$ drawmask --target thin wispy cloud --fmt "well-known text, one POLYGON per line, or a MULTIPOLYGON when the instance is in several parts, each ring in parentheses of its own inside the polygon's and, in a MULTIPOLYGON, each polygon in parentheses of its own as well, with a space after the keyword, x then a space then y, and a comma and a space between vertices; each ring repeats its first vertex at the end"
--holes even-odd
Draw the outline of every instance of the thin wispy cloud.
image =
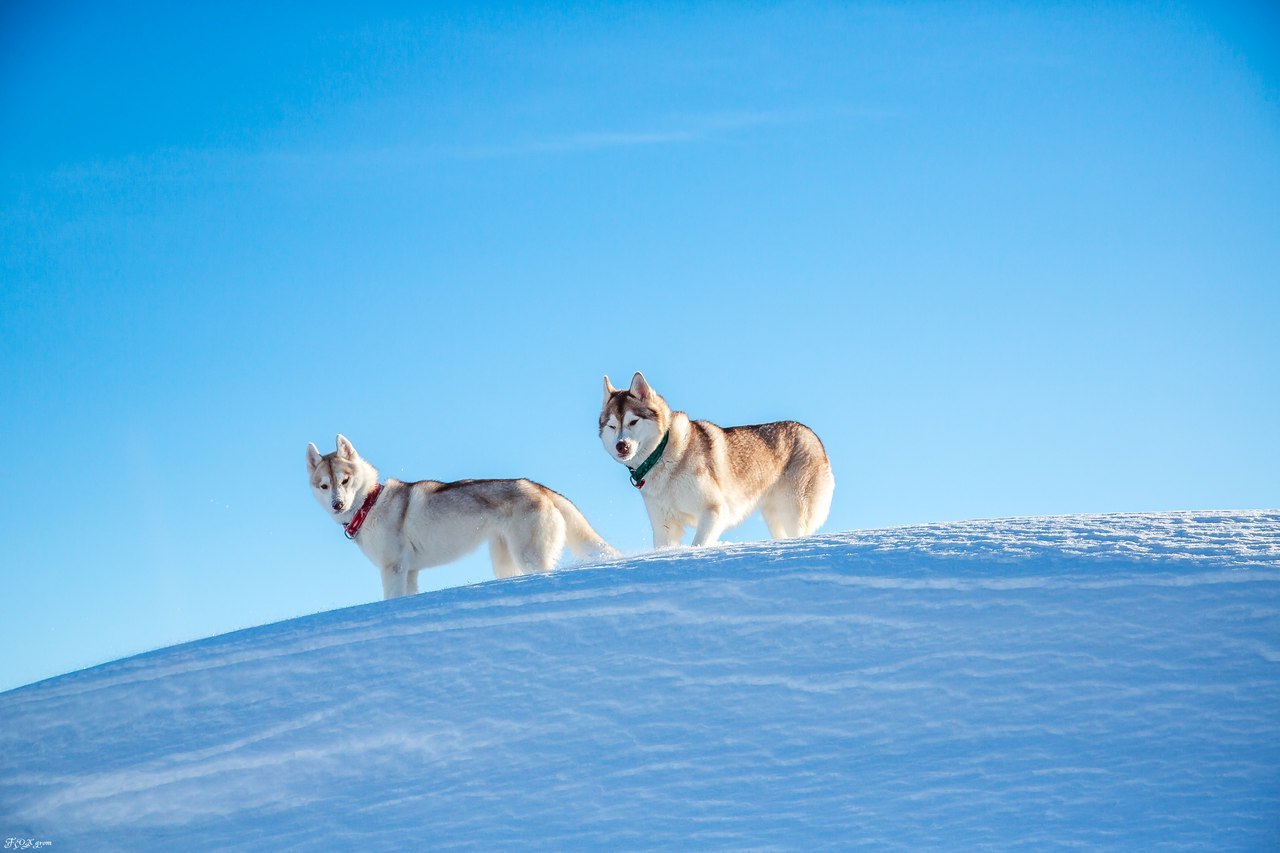
POLYGON ((481 159, 492 158, 517 157, 530 155, 586 152, 617 148, 669 145, 697 141, 704 136, 695 130, 671 130, 639 131, 603 131, 572 133, 559 136, 536 139, 509 145, 483 145, 453 149, 449 152, 456 157, 481 159))
POLYGON ((248 150, 231 148, 191 149, 169 149, 107 161, 66 164, 49 175, 60 183, 178 180, 216 172, 251 174, 254 169, 324 171, 335 175, 347 171, 418 169, 439 162, 513 159, 700 144, 732 139, 751 131, 850 118, 876 119, 892 115, 889 111, 855 108, 838 108, 817 110, 765 111, 728 111, 677 117, 636 128, 579 130, 536 135, 507 142, 434 142, 363 146, 248 150))
POLYGON ((508 144, 465 146, 451 150, 454 156, 479 159, 597 151, 620 148, 663 146, 703 142, 738 131, 765 126, 775 126, 812 121, 815 114, 804 112, 726 112, 694 117, 676 118, 662 125, 644 129, 579 131, 508 144))

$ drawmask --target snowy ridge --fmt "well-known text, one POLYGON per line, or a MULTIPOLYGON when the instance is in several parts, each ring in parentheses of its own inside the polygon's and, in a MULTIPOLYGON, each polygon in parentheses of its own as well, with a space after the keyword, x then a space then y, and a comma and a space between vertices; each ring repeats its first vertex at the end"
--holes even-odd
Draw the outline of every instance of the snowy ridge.
POLYGON ((1280 845, 1280 511, 1059 517, 954 523, 649 554, 595 567, 380 602, 221 636, 85 670, 0 695, 0 835, 55 841, 54 849, 262 849, 474 847, 484 849, 918 848, 956 845, 1265 848, 1280 845))

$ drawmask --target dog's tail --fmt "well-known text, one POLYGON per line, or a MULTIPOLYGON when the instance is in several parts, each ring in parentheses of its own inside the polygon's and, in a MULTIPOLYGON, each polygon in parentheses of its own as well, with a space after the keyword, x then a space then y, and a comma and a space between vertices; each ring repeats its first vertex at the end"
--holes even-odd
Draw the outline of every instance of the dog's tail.
POLYGON ((592 527, 577 507, 568 499, 553 490, 548 490, 555 506, 565 522, 566 542, 573 555, 580 559, 589 557, 608 558, 620 556, 619 552, 607 543, 592 527))

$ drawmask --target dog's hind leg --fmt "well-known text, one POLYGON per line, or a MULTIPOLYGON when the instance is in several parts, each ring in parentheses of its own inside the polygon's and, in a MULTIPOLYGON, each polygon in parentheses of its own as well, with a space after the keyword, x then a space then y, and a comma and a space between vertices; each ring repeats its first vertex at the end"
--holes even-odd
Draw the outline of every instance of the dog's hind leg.
POLYGON ((512 531, 512 538, 508 543, 522 572, 526 573, 550 571, 554 568, 566 545, 566 523, 560 512, 549 502, 532 510, 522 519, 519 528, 512 531))
POLYGON ((495 577, 500 579, 514 577, 523 573, 516 563, 506 542, 499 536, 495 536, 490 542, 490 554, 495 577))
POLYGON ((802 526, 794 496, 776 488, 767 493, 761 503, 761 513, 770 532, 771 537, 775 539, 790 538, 801 534, 802 526))
POLYGON ((796 452, 779 479, 765 494, 761 502, 761 510, 773 538, 783 538, 812 535, 827 520, 834 489, 834 481, 828 461, 819 446, 802 448, 796 452))

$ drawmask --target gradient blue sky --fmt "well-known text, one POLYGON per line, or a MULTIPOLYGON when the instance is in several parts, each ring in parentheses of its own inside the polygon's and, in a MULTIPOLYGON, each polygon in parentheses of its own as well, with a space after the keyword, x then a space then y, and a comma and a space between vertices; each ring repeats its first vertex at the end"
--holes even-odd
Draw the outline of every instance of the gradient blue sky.
MULTIPOLYGON (((726 425, 786 418, 808 422, 827 443, 838 481, 828 531, 984 516, 1280 506, 1280 18, 1272 4, 608 4, 556 5, 169 4, 7 3, 0 12, 0 356, 5 378, 0 418, 6 472, 0 689, 181 640, 379 598, 377 573, 310 498, 303 449, 343 431, 384 474, 405 479, 528 476, 566 493, 619 548, 639 552, 650 540, 641 501, 595 437, 602 373, 621 383, 639 368, 676 407, 726 425)), ((422 575, 428 589, 489 578, 485 556, 422 575)), ((728 538, 764 537, 756 520, 728 538)))

